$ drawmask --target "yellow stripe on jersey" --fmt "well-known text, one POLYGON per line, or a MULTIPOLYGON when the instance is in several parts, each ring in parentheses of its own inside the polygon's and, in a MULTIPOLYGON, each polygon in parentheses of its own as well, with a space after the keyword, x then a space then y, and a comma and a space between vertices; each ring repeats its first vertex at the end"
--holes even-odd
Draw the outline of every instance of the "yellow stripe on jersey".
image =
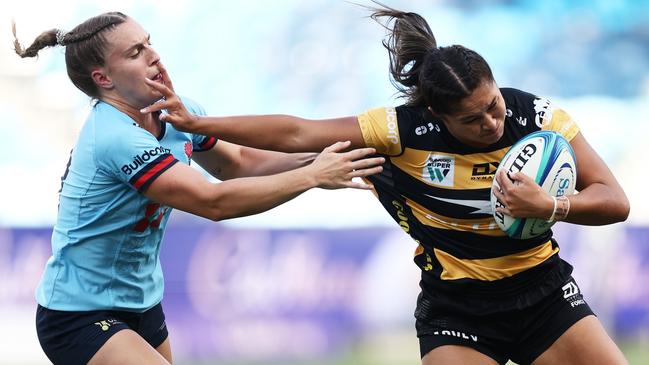
POLYGON ((548 130, 557 132, 563 136, 567 141, 571 141, 579 132, 580 130, 576 123, 570 116, 570 115, 561 109, 553 109, 550 113, 546 113, 543 122, 542 126, 542 130, 548 130))
POLYGON ((506 147, 492 152, 461 155, 446 153, 426 151, 409 148, 405 150, 402 155, 391 158, 392 164, 411 176, 429 185, 455 190, 468 189, 478 189, 491 188, 493 178, 497 166, 510 147, 506 147), (443 161, 443 167, 438 161, 443 161))
POLYGON ((364 140, 367 146, 375 148, 378 153, 393 156, 400 154, 402 149, 397 120, 397 116, 395 108, 385 107, 370 110, 358 116, 358 121, 362 134, 364 140))
POLYGON ((544 244, 535 247, 529 250, 501 257, 486 259, 459 259, 441 250, 435 248, 434 253, 442 267, 441 280, 474 279, 484 281, 494 281, 509 277, 529 269, 538 265, 545 261, 559 251, 558 247, 553 248, 550 240, 544 244))
POLYGON ((480 235, 502 237, 507 234, 499 228, 492 217, 477 219, 462 219, 443 216, 432 212, 411 200, 406 200, 406 204, 410 207, 413 214, 418 221, 427 226, 441 229, 470 232, 480 235))

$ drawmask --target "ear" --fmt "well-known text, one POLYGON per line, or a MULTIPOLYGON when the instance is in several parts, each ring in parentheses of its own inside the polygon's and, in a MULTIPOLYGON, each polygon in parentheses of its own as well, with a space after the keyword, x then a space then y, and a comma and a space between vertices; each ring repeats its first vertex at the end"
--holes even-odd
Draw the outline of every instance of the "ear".
POLYGON ((114 86, 111 78, 107 74, 105 68, 98 68, 91 71, 91 77, 96 85, 97 85, 99 89, 106 89, 104 90, 112 89, 114 86))
POLYGON ((442 115, 438 113, 435 112, 432 108, 433 107, 428 106, 427 109, 430 113, 435 119, 444 119, 442 115))
POLYGON ((437 113, 431 108, 433 107, 428 106, 427 109, 429 111, 433 118, 442 122, 448 129, 448 121, 445 115, 437 113))

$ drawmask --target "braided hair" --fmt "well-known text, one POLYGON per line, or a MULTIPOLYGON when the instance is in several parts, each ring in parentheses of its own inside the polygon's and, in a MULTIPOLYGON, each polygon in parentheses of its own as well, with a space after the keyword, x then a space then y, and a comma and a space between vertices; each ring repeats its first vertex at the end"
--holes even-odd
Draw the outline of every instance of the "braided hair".
POLYGON ((76 87, 92 98, 99 98, 99 91, 91 76, 92 68, 104 66, 105 62, 105 52, 107 44, 105 32, 126 21, 128 17, 120 12, 109 12, 88 19, 70 31, 66 33, 59 29, 51 29, 40 34, 29 47, 23 48, 17 38, 15 22, 12 26, 15 52, 21 57, 35 57, 41 49, 58 45, 66 47, 65 53, 66 67, 69 78, 76 87))
POLYGON ((493 74, 487 62, 476 52, 460 45, 454 45, 446 47, 438 47, 436 40, 426 20, 416 13, 400 11, 386 6, 375 1, 381 8, 372 8, 373 12, 370 17, 378 22, 388 30, 388 36, 382 43, 389 53, 391 82, 406 99, 409 106, 429 106, 435 113, 450 114, 456 111, 457 104, 464 98, 470 95, 482 82, 493 81, 493 74), (382 24, 380 18, 388 18, 382 24))

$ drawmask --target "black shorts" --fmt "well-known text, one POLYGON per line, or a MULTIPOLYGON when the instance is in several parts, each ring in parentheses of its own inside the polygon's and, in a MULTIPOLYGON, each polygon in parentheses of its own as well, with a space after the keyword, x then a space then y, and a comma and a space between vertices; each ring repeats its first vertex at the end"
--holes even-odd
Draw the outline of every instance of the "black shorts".
POLYGON ((570 278, 549 295, 529 307, 492 314, 476 316, 436 310, 425 319, 417 318, 416 325, 422 358, 433 349, 445 345, 457 345, 470 347, 492 358, 502 365, 510 359, 520 365, 529 364, 551 346, 565 331, 582 318, 594 313, 585 301, 574 279, 570 278))
POLYGON ((51 310, 39 305, 36 314, 36 324, 39 341, 47 357, 55 364, 73 365, 78 364, 86 364, 111 336, 123 329, 130 329, 136 332, 155 349, 169 336, 161 303, 142 313, 134 312, 103 310, 99 311, 63 311, 51 310))

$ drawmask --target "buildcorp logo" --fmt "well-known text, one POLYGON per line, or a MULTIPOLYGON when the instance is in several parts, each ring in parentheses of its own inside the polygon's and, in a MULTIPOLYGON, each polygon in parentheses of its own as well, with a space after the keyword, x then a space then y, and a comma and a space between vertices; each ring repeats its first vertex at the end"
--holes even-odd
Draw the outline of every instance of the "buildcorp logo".
POLYGON ((148 150, 145 150, 142 154, 136 155, 131 163, 123 165, 121 169, 125 174, 130 175, 140 167, 146 165, 149 161, 153 160, 158 156, 164 154, 170 154, 171 150, 161 146, 148 150))

